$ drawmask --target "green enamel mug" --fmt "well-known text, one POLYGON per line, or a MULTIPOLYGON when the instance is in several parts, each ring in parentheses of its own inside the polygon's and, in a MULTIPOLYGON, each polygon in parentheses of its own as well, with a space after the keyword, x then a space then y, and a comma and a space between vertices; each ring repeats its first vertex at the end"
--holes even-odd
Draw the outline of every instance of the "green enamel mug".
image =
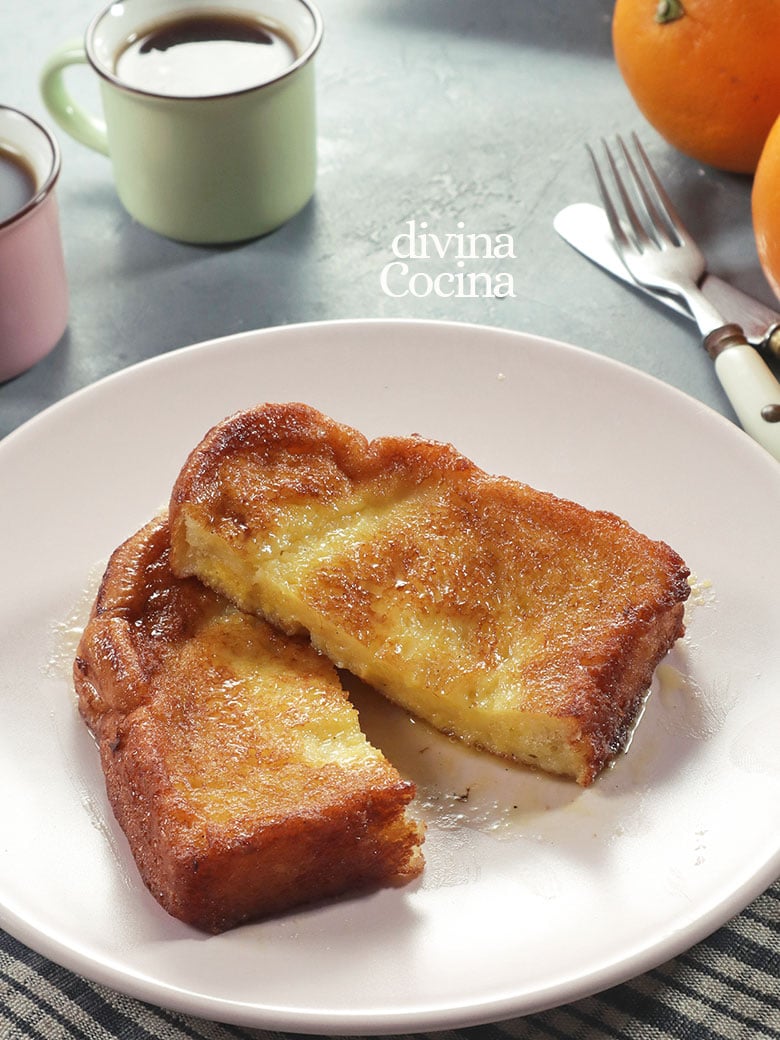
POLYGON ((78 141, 110 157, 117 193, 126 210, 143 225, 174 240, 205 244, 234 242, 259 237, 282 225, 304 207, 314 193, 316 170, 314 58, 323 36, 322 17, 310 0, 136 0, 114 0, 88 27, 84 41, 65 45, 47 61, 41 76, 41 91, 46 107, 59 126, 78 141), (99 80, 102 117, 88 112, 67 89, 66 69, 78 64, 91 66, 99 80))

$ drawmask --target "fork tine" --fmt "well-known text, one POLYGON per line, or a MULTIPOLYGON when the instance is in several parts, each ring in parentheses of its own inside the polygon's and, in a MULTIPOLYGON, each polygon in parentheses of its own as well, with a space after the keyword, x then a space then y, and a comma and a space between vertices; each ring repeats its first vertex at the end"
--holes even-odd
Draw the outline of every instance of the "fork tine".
MULTIPOLYGON (((676 244, 682 245, 689 239, 689 234, 668 194, 657 175, 636 133, 632 133, 632 141, 644 169, 653 187, 656 199, 660 205, 663 218, 676 237, 676 244)), ((630 162, 626 146, 621 142, 625 154, 630 162)), ((644 183, 641 179, 637 182, 644 188, 644 183)))
MULTIPOLYGON (((612 194, 607 187, 599 162, 593 150, 590 145, 587 146, 593 165, 593 170, 604 210, 615 240, 621 250, 635 249, 635 244, 628 236, 615 204, 612 194)), ((602 139, 601 146, 612 170, 614 179, 616 172, 606 141, 602 139)), ((617 183, 621 199, 625 204, 625 194, 622 183, 618 177, 617 183)))
MULTIPOLYGON (((624 210, 636 240, 640 247, 644 248, 651 244, 652 240, 642 220, 626 187, 613 154, 608 145, 604 141, 604 149, 611 171, 613 179, 619 193, 624 210)), ((622 146, 622 141, 618 139, 622 146)))
POLYGON ((586 144, 587 151, 590 157, 598 189, 614 240, 623 249, 630 248, 632 244, 627 236, 603 177, 600 165, 591 146, 586 144))
POLYGON ((595 172, 600 195, 615 239, 623 249, 629 248, 642 250, 653 244, 653 240, 648 233, 623 180, 612 152, 606 141, 602 140, 602 146, 623 211, 633 236, 633 241, 626 233, 609 189, 593 152, 589 149, 595 172))
POLYGON ((659 246, 680 244, 680 240, 676 234, 673 224, 666 216, 664 200, 655 198, 651 186, 657 194, 660 184, 647 158, 634 134, 634 143, 638 148, 640 159, 650 181, 650 187, 648 187, 647 180, 639 170, 623 138, 618 135, 617 142, 630 175, 634 189, 649 221, 650 233, 659 246))

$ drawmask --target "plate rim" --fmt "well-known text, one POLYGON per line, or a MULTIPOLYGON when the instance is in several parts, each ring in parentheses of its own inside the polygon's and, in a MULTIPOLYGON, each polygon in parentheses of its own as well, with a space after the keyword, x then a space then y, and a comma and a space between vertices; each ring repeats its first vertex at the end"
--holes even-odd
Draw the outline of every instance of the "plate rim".
POLYGON ((589 359, 595 364, 614 368, 653 385, 696 408, 731 430, 760 456, 768 454, 748 434, 725 414, 686 391, 628 362, 558 338, 508 327, 475 322, 466 322, 440 318, 435 319, 367 317, 363 318, 339 318, 293 322, 224 334, 204 340, 181 345, 133 362, 71 391, 26 419, 0 439, 0 451, 5 444, 61 407, 70 406, 79 398, 97 392, 100 388, 149 368, 177 362, 185 356, 277 335, 297 334, 310 331, 354 326, 450 329, 493 335, 545 345, 589 359))

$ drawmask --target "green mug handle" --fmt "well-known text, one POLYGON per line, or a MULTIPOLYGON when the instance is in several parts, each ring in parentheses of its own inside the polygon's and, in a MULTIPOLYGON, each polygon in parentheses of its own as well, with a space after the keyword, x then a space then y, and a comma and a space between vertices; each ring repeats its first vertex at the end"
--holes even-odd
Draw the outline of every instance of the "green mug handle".
POLYGON ((73 41, 64 45, 48 59, 42 71, 40 79, 40 88, 43 100, 49 112, 62 129, 82 144, 105 155, 109 153, 105 122, 92 115, 76 102, 66 88, 64 80, 65 69, 72 65, 89 63, 83 43, 79 41, 73 41))

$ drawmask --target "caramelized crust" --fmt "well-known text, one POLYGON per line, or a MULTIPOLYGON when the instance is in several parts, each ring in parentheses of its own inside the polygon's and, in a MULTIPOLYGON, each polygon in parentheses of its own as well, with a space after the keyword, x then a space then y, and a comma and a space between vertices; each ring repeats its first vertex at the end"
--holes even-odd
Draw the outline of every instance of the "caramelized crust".
POLYGON ((414 437, 386 437, 372 441, 302 404, 267 405, 233 416, 211 430, 189 458, 176 483, 171 500, 172 566, 179 575, 195 575, 249 612, 260 614, 287 632, 306 632, 324 654, 444 731, 482 748, 589 784, 626 741, 658 662, 683 632, 683 604, 689 592, 686 564, 666 544, 648 539, 612 513, 593 511, 511 480, 486 474, 452 447, 414 437))
POLYGON ((109 799, 148 888, 170 914, 207 931, 218 932, 245 921, 368 886, 404 883, 422 869, 420 828, 404 812, 415 791, 366 740, 332 666, 304 641, 286 637, 258 618, 244 614, 193 578, 176 579, 168 566, 170 539, 167 519, 152 522, 113 553, 75 660, 74 675, 81 713, 97 738, 109 799))

